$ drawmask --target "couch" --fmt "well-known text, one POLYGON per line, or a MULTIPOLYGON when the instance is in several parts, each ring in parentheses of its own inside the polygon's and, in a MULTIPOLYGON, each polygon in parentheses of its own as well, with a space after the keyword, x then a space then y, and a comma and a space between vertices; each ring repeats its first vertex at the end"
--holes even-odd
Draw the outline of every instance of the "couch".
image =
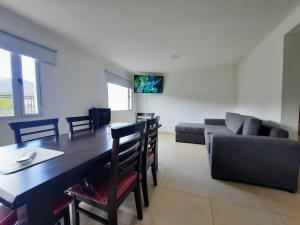
POLYGON ((191 132, 194 132, 194 140, 197 134, 202 142, 203 135, 206 144, 209 157, 211 176, 215 179, 220 179, 260 185, 286 190, 290 192, 297 191, 298 178, 300 159, 300 144, 288 138, 289 134, 286 130, 271 126, 265 125, 263 121, 257 118, 245 115, 241 115, 236 113, 226 113, 226 119, 222 120, 218 119, 206 119, 204 124, 192 124, 193 129, 188 128, 189 124, 179 124, 176 129, 176 142, 181 140, 183 131, 187 132, 185 138, 184 142, 190 142, 191 132), (182 127, 185 126, 185 131, 182 127))

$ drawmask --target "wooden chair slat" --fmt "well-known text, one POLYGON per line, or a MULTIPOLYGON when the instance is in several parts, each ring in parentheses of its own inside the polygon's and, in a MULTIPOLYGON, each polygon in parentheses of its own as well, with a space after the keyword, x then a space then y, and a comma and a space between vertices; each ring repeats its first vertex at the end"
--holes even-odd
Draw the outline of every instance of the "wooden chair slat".
POLYGON ((78 116, 76 117, 67 117, 66 119, 69 125, 69 130, 71 137, 75 136, 73 135, 80 132, 90 131, 93 130, 93 126, 94 124, 90 117, 88 116, 78 116), (86 122, 87 121, 89 122, 86 122))
POLYGON ((65 119, 69 122, 75 122, 87 120, 90 120, 90 117, 88 116, 78 116, 76 117, 68 117, 65 119))
POLYGON ((92 123, 82 123, 80 124, 74 124, 73 127, 79 127, 89 125, 92 123))
POLYGON ((152 150, 157 146, 154 145, 150 145, 148 148, 148 152, 153 152, 151 153, 155 152, 152 150))
POLYGON ((109 169, 108 200, 107 205, 104 206, 88 198, 83 198, 83 195, 74 196, 76 220, 76 225, 79 220, 79 212, 82 212, 91 218, 106 224, 117 224, 117 211, 122 202, 127 198, 131 191, 134 191, 136 203, 138 218, 143 219, 142 211, 140 191, 141 154, 142 150, 142 140, 145 124, 145 122, 142 122, 119 128, 115 128, 111 129, 111 133, 113 140, 113 147, 110 156, 109 169), (83 211, 79 204, 82 201, 107 211, 108 215, 108 219, 106 222, 104 218, 100 218, 91 213, 84 210, 83 211), (128 187, 121 196, 117 196, 117 189, 119 178, 126 178, 126 176, 136 176, 135 180, 128 187), (124 142, 120 142, 120 139, 124 140, 128 140, 124 142))
POLYGON ((21 143, 25 142, 22 138, 23 136, 27 136, 35 134, 44 133, 51 131, 55 132, 54 133, 53 135, 48 135, 36 138, 29 138, 25 141, 35 140, 43 138, 55 136, 58 137, 59 133, 58 126, 58 117, 53 119, 40 120, 30 121, 18 122, 10 123, 9 125, 14 132, 15 138, 16 143, 21 143), (36 130, 22 133, 22 130, 25 129, 42 127, 46 127, 44 126, 51 126, 54 128, 36 130))
POLYGON ((144 141, 144 146, 142 156, 142 186, 145 206, 149 206, 148 188, 147 179, 147 171, 150 166, 151 168, 154 186, 158 185, 157 184, 157 180, 156 169, 155 165, 157 158, 157 139, 159 124, 159 116, 156 116, 158 117, 152 119, 148 119, 146 123, 146 129, 144 141), (154 155, 154 160, 149 160, 148 158, 150 152, 154 155))
POLYGON ((55 135, 49 135, 41 137, 40 137, 28 139, 29 140, 24 140, 23 142, 33 141, 38 140, 44 138, 49 138, 53 137, 54 138, 58 136, 55 135))
POLYGON ((21 129, 37 127, 49 125, 58 124, 58 118, 53 118, 55 119, 36 120, 20 122, 16 122, 12 123, 9 124, 12 129, 21 129))
POLYGON ((134 146, 132 146, 126 150, 125 150, 119 154, 119 161, 121 161, 125 159, 126 158, 127 158, 136 151, 136 147, 140 145, 140 144, 139 140, 134 146))
POLYGON ((138 162, 134 161, 133 162, 129 164, 125 167, 120 167, 118 173, 118 177, 121 177, 133 170, 137 167, 137 163, 138 162))
POLYGON ((140 153, 136 152, 130 155, 130 156, 123 160, 119 162, 119 168, 124 168, 133 161, 136 161, 136 159, 139 154, 140 153))
MULTIPOLYGON (((131 135, 133 135, 139 132, 140 128, 145 126, 145 122, 142 121, 137 123, 136 122, 135 126, 127 126, 119 128, 113 128, 111 129, 112 133, 112 137, 113 139, 117 139, 131 135)), ((140 134, 141 136, 143 135, 141 134, 140 134)))
POLYGON ((26 136, 34 134, 45 133, 45 132, 54 131, 55 133, 55 129, 53 128, 49 128, 51 129, 47 129, 35 131, 31 132, 21 133, 22 136, 26 136))
POLYGON ((119 149, 120 154, 121 152, 125 151, 133 146, 138 142, 140 141, 141 137, 138 135, 135 136, 137 137, 134 137, 130 140, 121 144, 120 143, 119 149))
POLYGON ((154 118, 155 113, 137 113, 136 116, 136 122, 143 121, 147 121, 145 120, 150 119, 154 118))
MULTIPOLYGON (((34 121, 30 121, 18 122, 10 123, 9 125, 14 132, 16 144, 17 143, 19 144, 24 142, 36 140, 44 138, 56 137, 56 139, 59 135, 58 124, 58 118, 53 118, 55 119, 38 120, 34 121), (40 134, 44 134, 47 132, 51 132, 49 131, 53 131, 54 134, 50 135, 46 135, 36 138, 28 138, 27 140, 23 140, 22 137, 24 136, 28 137, 31 135, 40 134), (21 133, 23 129, 29 129, 32 128, 36 128, 35 131, 21 133), (47 127, 51 126, 54 128, 44 129, 46 125, 47 127), (38 128, 42 128, 38 130, 37 131, 38 128)), ((68 207, 59 210, 59 211, 54 217, 55 223, 59 223, 62 218, 64 219, 64 224, 66 225, 70 225, 70 215, 68 207)))
POLYGON ((149 143, 151 145, 155 144, 156 142, 156 138, 155 137, 151 139, 149 143))

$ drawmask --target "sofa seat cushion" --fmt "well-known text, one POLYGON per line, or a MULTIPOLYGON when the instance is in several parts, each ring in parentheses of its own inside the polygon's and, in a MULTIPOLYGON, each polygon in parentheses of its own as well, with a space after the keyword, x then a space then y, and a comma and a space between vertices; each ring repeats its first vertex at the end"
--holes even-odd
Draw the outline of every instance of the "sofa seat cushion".
POLYGON ((217 126, 215 127, 208 127, 205 129, 205 133, 206 135, 213 134, 231 134, 233 135, 234 133, 225 127, 224 126, 222 127, 217 126))
POLYGON ((217 134, 234 135, 231 131, 224 126, 210 126, 212 127, 207 127, 205 130, 205 141, 207 148, 207 149, 209 153, 211 152, 210 150, 212 138, 211 137, 212 135, 217 134))
POLYGON ((207 126, 207 125, 199 123, 179 123, 175 128, 176 133, 184 133, 195 134, 204 135, 204 130, 207 126))
POLYGON ((209 138, 210 135, 215 134, 225 134, 225 135, 229 134, 234 135, 234 133, 230 131, 230 130, 225 127, 209 127, 205 129, 205 137, 206 143, 209 143, 210 139, 209 138))
MULTIPOLYGON (((95 202, 101 205, 107 205, 108 201, 109 187, 109 179, 108 175, 103 178, 100 175, 98 180, 92 179, 85 179, 80 183, 73 186, 67 191, 71 193, 71 194, 78 195, 79 197, 87 199, 95 202)), ((138 175, 136 172, 131 172, 119 178, 117 186, 117 199, 119 199, 127 190, 133 182, 137 181, 138 175)))
POLYGON ((260 130, 262 126, 262 120, 256 119, 258 118, 251 117, 247 117, 244 121, 243 129, 242 130, 242 134, 245 135, 259 135, 260 130))
POLYGON ((242 130, 245 117, 235 113, 226 113, 226 124, 227 128, 235 134, 242 134, 242 130))

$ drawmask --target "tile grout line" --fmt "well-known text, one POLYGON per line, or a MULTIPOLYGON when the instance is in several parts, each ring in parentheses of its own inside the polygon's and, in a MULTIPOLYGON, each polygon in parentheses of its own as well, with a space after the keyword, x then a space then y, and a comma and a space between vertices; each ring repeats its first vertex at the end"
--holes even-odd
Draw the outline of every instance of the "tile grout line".
POLYGON ((280 218, 284 225, 288 225, 285 221, 281 214, 278 214, 280 218))
POLYGON ((275 212, 280 218, 283 223, 283 224, 288 225, 284 219, 283 216, 287 216, 288 215, 284 215, 279 212, 281 211, 278 211, 274 204, 270 199, 271 199, 271 195, 269 191, 264 192, 266 193, 267 197, 267 199, 266 197, 267 201, 269 201, 272 207, 275 212))
MULTIPOLYGON (((159 187, 162 188, 174 191, 179 192, 190 195, 196 196, 200 198, 209 198, 210 200, 217 201, 242 207, 250 209, 257 211, 261 211, 267 213, 278 215, 280 215, 279 214, 276 209, 275 209, 272 204, 272 210, 274 211, 263 209, 261 209, 253 207, 239 203, 227 201, 214 198, 211 196, 211 192, 209 190, 208 192, 208 196, 197 194, 193 193, 178 189, 170 187, 165 186, 160 184, 159 187)), ((167 166, 165 170, 166 172, 167 166)), ((210 181, 204 180, 208 182, 210 181)), ((164 173, 165 176, 165 172, 164 173)))
MULTIPOLYGON (((238 203, 227 201, 217 199, 213 198, 210 191, 208 191, 208 197, 206 196, 201 195, 184 191, 179 189, 174 189, 170 187, 160 185, 159 184, 160 188, 167 189, 180 193, 196 196, 200 198, 208 198, 210 204, 210 208, 212 217, 212 221, 214 225, 216 224, 216 223, 213 211, 213 201, 217 201, 238 206, 241 207, 246 208, 260 212, 266 213, 279 216, 282 223, 282 224, 287 225, 287 224, 284 219, 282 214, 278 211, 272 202, 271 201, 270 207, 271 205, 271 210, 261 209, 250 206, 245 205, 238 203)), ((175 152, 172 152, 172 155, 168 161, 168 163, 165 168, 163 175, 162 173, 161 182, 165 177, 166 171, 171 168, 170 165, 175 156, 175 152)), ((196 169, 190 168, 184 168, 184 167, 181 169, 189 169, 194 170, 196 169)), ((271 193, 266 192, 266 195, 269 197, 271 193)), ((209 183, 209 180, 203 179, 203 181, 205 181, 209 183)), ((269 201, 269 198, 263 197, 268 201, 269 201)))
POLYGON ((207 196, 199 195, 197 194, 184 191, 183 190, 175 189, 168 187, 160 185, 159 186, 159 187, 165 189, 170 190, 176 192, 184 193, 185 194, 190 195, 201 198, 210 198, 207 196))
POLYGON ((280 215, 280 214, 276 212, 278 211, 269 211, 262 209, 255 208, 250 206, 243 205, 238 203, 228 202, 229 201, 220 200, 212 198, 210 199, 213 201, 215 201, 228 204, 235 205, 233 206, 238 206, 244 208, 250 209, 255 211, 259 211, 265 213, 273 214, 276 215, 280 215))
POLYGON ((209 197, 210 206, 212 218, 213 225, 217 224, 215 222, 215 220, 213 210, 212 199, 209 197))

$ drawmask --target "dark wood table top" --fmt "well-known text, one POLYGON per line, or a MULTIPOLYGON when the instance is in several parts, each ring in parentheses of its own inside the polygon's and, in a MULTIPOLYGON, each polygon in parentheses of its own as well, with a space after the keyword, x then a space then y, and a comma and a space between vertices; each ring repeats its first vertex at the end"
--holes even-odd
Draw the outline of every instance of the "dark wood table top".
POLYGON ((86 170, 93 163, 103 158, 108 157, 112 147, 112 140, 109 126, 98 129, 94 132, 88 132, 76 134, 72 140, 68 134, 60 135, 58 139, 52 138, 47 138, 18 145, 11 145, 3 147, 0 147, 0 152, 4 150, 21 148, 26 146, 35 147, 40 147, 54 150, 63 151, 65 154, 61 156, 12 174, 6 175, 0 175, 0 202, 13 209, 20 207, 25 204, 32 196, 33 192, 38 193, 40 189, 45 189, 45 186, 49 186, 61 188, 62 190, 57 190, 58 193, 73 183, 77 182, 76 178, 80 178, 78 173, 82 173, 86 167, 86 170))

